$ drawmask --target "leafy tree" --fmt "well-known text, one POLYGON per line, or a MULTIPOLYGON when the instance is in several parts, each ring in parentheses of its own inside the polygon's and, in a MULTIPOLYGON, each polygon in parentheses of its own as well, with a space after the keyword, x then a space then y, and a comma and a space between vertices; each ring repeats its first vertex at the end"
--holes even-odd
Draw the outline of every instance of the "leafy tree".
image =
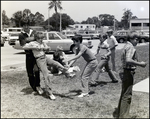
MULTIPOLYGON (((58 13, 56 14, 55 12, 50 19, 50 23, 52 27, 50 28, 54 28, 50 30, 54 30, 59 31, 60 22, 56 22, 60 20, 60 16, 59 18, 60 14, 58 13)), ((71 17, 66 14, 62 14, 62 29, 66 29, 66 27, 70 26, 68 25, 73 25, 74 23, 74 21, 70 18, 71 17)), ((47 24, 47 21, 46 22, 47 24)))
POLYGON ((34 19, 35 25, 40 25, 44 20, 44 15, 40 14, 42 13, 36 12, 34 16, 34 19))
POLYGON ((123 9, 124 12, 121 20, 122 23, 124 28, 127 29, 129 28, 129 24, 130 20, 131 19, 133 14, 130 9, 123 9))
POLYGON ((114 22, 114 16, 109 14, 100 14, 99 17, 99 21, 100 19, 101 26, 113 26, 114 22))
POLYGON ((27 9, 25 9, 24 11, 23 9, 23 14, 26 14, 27 16, 27 17, 31 14, 31 10, 27 9))
POLYGON ((2 25, 9 25, 9 19, 6 15, 6 11, 4 9, 2 12, 2 25))
POLYGON ((21 20, 23 15, 22 11, 16 11, 18 12, 14 13, 12 18, 15 22, 16 26, 19 27, 21 26, 21 20))

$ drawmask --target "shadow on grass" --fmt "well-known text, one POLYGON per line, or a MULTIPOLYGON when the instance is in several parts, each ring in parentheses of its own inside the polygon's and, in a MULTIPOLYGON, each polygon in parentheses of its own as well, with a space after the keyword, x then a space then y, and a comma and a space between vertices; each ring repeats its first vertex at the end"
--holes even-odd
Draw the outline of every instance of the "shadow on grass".
POLYGON ((25 88, 20 91, 24 93, 24 95, 28 95, 33 93, 34 92, 32 88, 28 87, 25 88))

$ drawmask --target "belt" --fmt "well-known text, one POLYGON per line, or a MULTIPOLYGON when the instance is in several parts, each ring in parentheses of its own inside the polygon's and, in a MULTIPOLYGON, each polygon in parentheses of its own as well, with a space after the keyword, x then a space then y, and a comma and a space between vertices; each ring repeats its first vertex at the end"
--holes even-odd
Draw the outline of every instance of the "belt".
POLYGON ((97 59, 92 59, 90 60, 89 61, 89 62, 95 60, 97 59))
POLYGON ((41 55, 43 56, 36 57, 35 59, 41 58, 45 58, 46 55, 41 55))
POLYGON ((123 68, 126 70, 134 71, 136 68, 132 69, 133 68, 123 68))

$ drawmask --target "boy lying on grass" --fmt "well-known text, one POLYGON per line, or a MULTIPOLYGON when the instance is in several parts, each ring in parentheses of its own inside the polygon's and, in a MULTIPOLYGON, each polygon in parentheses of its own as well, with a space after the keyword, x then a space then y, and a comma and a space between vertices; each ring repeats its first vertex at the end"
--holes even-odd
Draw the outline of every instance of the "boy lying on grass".
POLYGON ((64 73, 67 78, 69 77, 73 77, 73 75, 68 72, 68 68, 66 68, 63 66, 58 62, 51 59, 47 57, 46 58, 45 51, 50 51, 50 48, 46 45, 47 44, 43 42, 44 34, 40 32, 36 32, 34 36, 35 39, 36 40, 29 43, 26 43, 23 47, 23 48, 29 50, 27 49, 32 49, 33 54, 36 59, 37 64, 43 75, 45 80, 43 81, 45 81, 46 91, 48 94, 50 98, 50 99, 54 100, 55 98, 55 97, 52 93, 50 86, 50 77, 49 72, 47 66, 47 65, 51 66, 56 67, 62 72, 64 73))

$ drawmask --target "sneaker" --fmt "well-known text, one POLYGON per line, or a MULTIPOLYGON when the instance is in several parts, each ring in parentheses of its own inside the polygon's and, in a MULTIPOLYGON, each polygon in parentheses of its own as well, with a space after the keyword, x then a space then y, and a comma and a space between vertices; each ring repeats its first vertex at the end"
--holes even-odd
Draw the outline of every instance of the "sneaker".
POLYGON ((37 86, 39 87, 36 87, 37 92, 41 95, 45 92, 40 88, 42 87, 37 86))
POLYGON ((118 80, 114 79, 116 80, 112 80, 112 83, 118 83, 118 80))
POLYGON ((76 74, 72 73, 74 74, 70 74, 69 77, 70 78, 72 78, 76 76, 76 74))
POLYGON ((89 94, 87 93, 82 93, 77 97, 82 97, 89 96, 89 94))
POLYGON ((50 95, 49 96, 51 100, 55 100, 57 98, 52 94, 50 95))

